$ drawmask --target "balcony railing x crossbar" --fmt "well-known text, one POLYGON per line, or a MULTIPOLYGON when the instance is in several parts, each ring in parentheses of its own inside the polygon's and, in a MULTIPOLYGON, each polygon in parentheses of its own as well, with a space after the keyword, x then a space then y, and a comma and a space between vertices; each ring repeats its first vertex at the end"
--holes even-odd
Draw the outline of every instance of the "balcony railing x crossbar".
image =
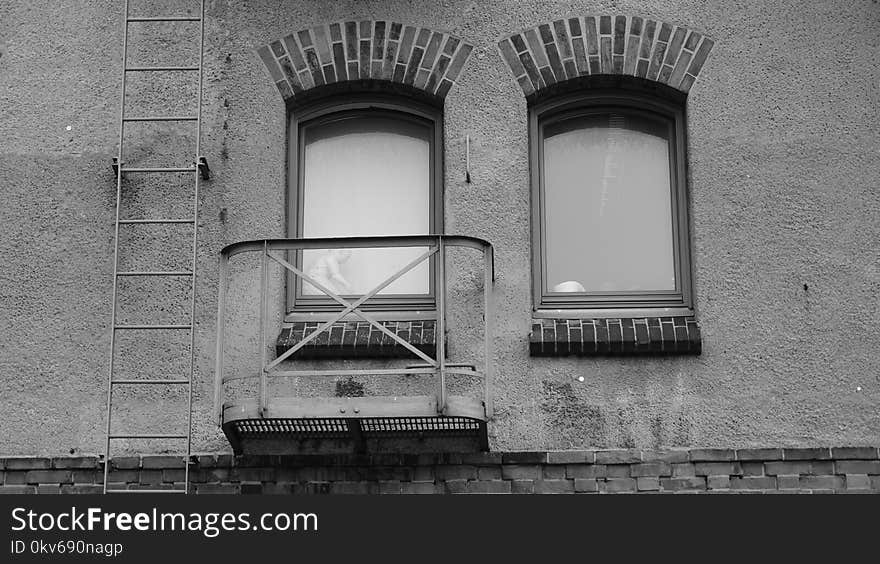
POLYGON ((348 314, 353 313, 387 335, 398 343, 435 367, 438 363, 424 353, 386 328, 371 317, 358 309, 358 307, 417 266, 438 252, 439 247, 433 247, 428 251, 412 261, 354 302, 349 302, 335 293, 324 285, 304 273, 286 261, 272 254, 267 251, 268 257, 320 290, 345 308, 330 319, 318 327, 301 341, 267 365, 266 369, 271 369, 289 357, 348 314))
POLYGON ((486 419, 492 414, 490 365, 491 353, 490 315, 494 267, 493 247, 488 242, 474 237, 445 235, 422 236, 351 237, 343 238, 277 239, 239 242, 228 246, 221 251, 215 383, 215 399, 219 421, 223 425, 223 389, 226 382, 236 379, 253 377, 253 375, 225 375, 223 370, 226 306, 230 258, 242 253, 260 253, 260 307, 259 324, 260 360, 258 414, 260 418, 270 417, 268 377, 323 377, 433 374, 437 376, 436 399, 436 416, 448 415, 446 375, 483 376, 483 408, 486 419), (356 316, 423 361, 423 365, 410 365, 400 368, 368 369, 278 370, 279 365, 350 314, 356 316), (448 364, 445 354, 446 322, 446 256, 448 247, 466 247, 483 253, 484 285, 484 334, 482 375, 473 364, 448 364), (380 292, 424 262, 437 256, 436 359, 430 356, 386 327, 371 314, 364 312, 361 307, 380 292), (398 248, 423 247, 427 250, 387 277, 368 292, 353 299, 342 296, 277 254, 292 251, 369 248, 398 248), (268 272, 269 261, 273 261, 342 307, 293 346, 272 360, 267 358, 270 347, 266 347, 267 321, 271 316, 269 305, 268 272))

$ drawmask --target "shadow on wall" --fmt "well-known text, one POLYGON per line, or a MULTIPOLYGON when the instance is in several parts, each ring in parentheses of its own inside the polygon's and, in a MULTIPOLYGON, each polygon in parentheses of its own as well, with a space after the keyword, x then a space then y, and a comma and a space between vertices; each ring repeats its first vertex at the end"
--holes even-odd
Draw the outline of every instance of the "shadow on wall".
POLYGON ((544 417, 548 448, 624 448, 689 446, 691 439, 692 423, 680 407, 676 407, 668 414, 651 413, 657 410, 643 399, 608 406, 588 403, 574 392, 572 384, 543 381, 543 397, 540 407, 544 417))

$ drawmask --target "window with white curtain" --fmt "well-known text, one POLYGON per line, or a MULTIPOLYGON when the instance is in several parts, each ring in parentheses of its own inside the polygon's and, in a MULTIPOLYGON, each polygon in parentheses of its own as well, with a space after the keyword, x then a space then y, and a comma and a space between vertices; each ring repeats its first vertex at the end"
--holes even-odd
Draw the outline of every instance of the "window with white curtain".
MULTIPOLYGON (((291 229, 298 238, 406 235, 425 235, 437 232, 440 222, 437 193, 436 162, 438 126, 430 111, 409 111, 392 105, 356 104, 340 107, 329 104, 315 115, 291 121, 296 145, 296 181, 291 189, 291 229)), ((357 296, 367 293, 426 251, 425 247, 304 250, 297 258, 304 272, 335 293, 345 296, 357 296)), ((430 307, 433 302, 432 261, 426 260, 383 289, 371 302, 374 306, 393 309, 430 307)), ((338 307, 323 292, 307 282, 299 281, 291 295, 297 309, 338 307)))
POLYGON ((533 168, 534 285, 536 309, 577 308, 581 309, 690 307, 691 284, 684 166, 683 109, 671 103, 633 94, 619 95, 594 92, 538 104, 532 108, 533 168))

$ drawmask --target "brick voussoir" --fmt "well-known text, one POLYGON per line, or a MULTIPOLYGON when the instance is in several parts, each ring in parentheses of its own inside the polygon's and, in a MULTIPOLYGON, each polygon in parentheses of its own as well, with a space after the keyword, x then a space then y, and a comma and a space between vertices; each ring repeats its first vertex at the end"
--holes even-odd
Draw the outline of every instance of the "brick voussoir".
POLYGON ((687 93, 699 75, 714 42, 702 34, 683 27, 644 19, 636 15, 607 15, 572 17, 566 21, 560 20, 540 23, 535 26, 501 38, 497 43, 502 56, 526 95, 530 96, 556 83, 592 74, 611 74, 647 77, 687 93), (535 72, 522 63, 523 55, 536 62, 543 73, 543 80, 535 76, 535 72), (660 30, 651 71, 648 72, 655 32, 660 30), (509 39, 519 57, 514 57, 506 43, 509 39))
POLYGON ((269 77, 285 100, 290 100, 314 88, 333 83, 360 80, 380 80, 404 84, 438 98, 444 98, 464 67, 474 46, 445 32, 383 20, 362 20, 323 24, 291 33, 256 48, 256 53, 268 72, 269 77), (443 45, 442 53, 438 53, 439 45, 443 45))

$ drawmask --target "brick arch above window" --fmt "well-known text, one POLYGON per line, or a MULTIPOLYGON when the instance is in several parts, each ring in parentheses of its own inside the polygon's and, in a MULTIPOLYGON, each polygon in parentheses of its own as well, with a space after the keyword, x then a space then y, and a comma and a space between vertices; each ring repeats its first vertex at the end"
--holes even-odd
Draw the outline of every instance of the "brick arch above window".
POLYGON ((576 78, 591 75, 626 75, 639 77, 665 84, 685 93, 690 90, 699 74, 714 43, 711 39, 693 30, 663 22, 636 16, 614 15, 603 15, 567 18, 541 24, 506 37, 499 42, 501 53, 527 97, 554 85, 576 78))
POLYGON ((442 99, 447 95, 472 51, 473 46, 445 32, 383 20, 361 20, 329 23, 292 33, 261 47, 257 51, 279 92, 285 100, 291 100, 315 88, 336 83, 366 80, 377 80, 406 85, 442 99))

